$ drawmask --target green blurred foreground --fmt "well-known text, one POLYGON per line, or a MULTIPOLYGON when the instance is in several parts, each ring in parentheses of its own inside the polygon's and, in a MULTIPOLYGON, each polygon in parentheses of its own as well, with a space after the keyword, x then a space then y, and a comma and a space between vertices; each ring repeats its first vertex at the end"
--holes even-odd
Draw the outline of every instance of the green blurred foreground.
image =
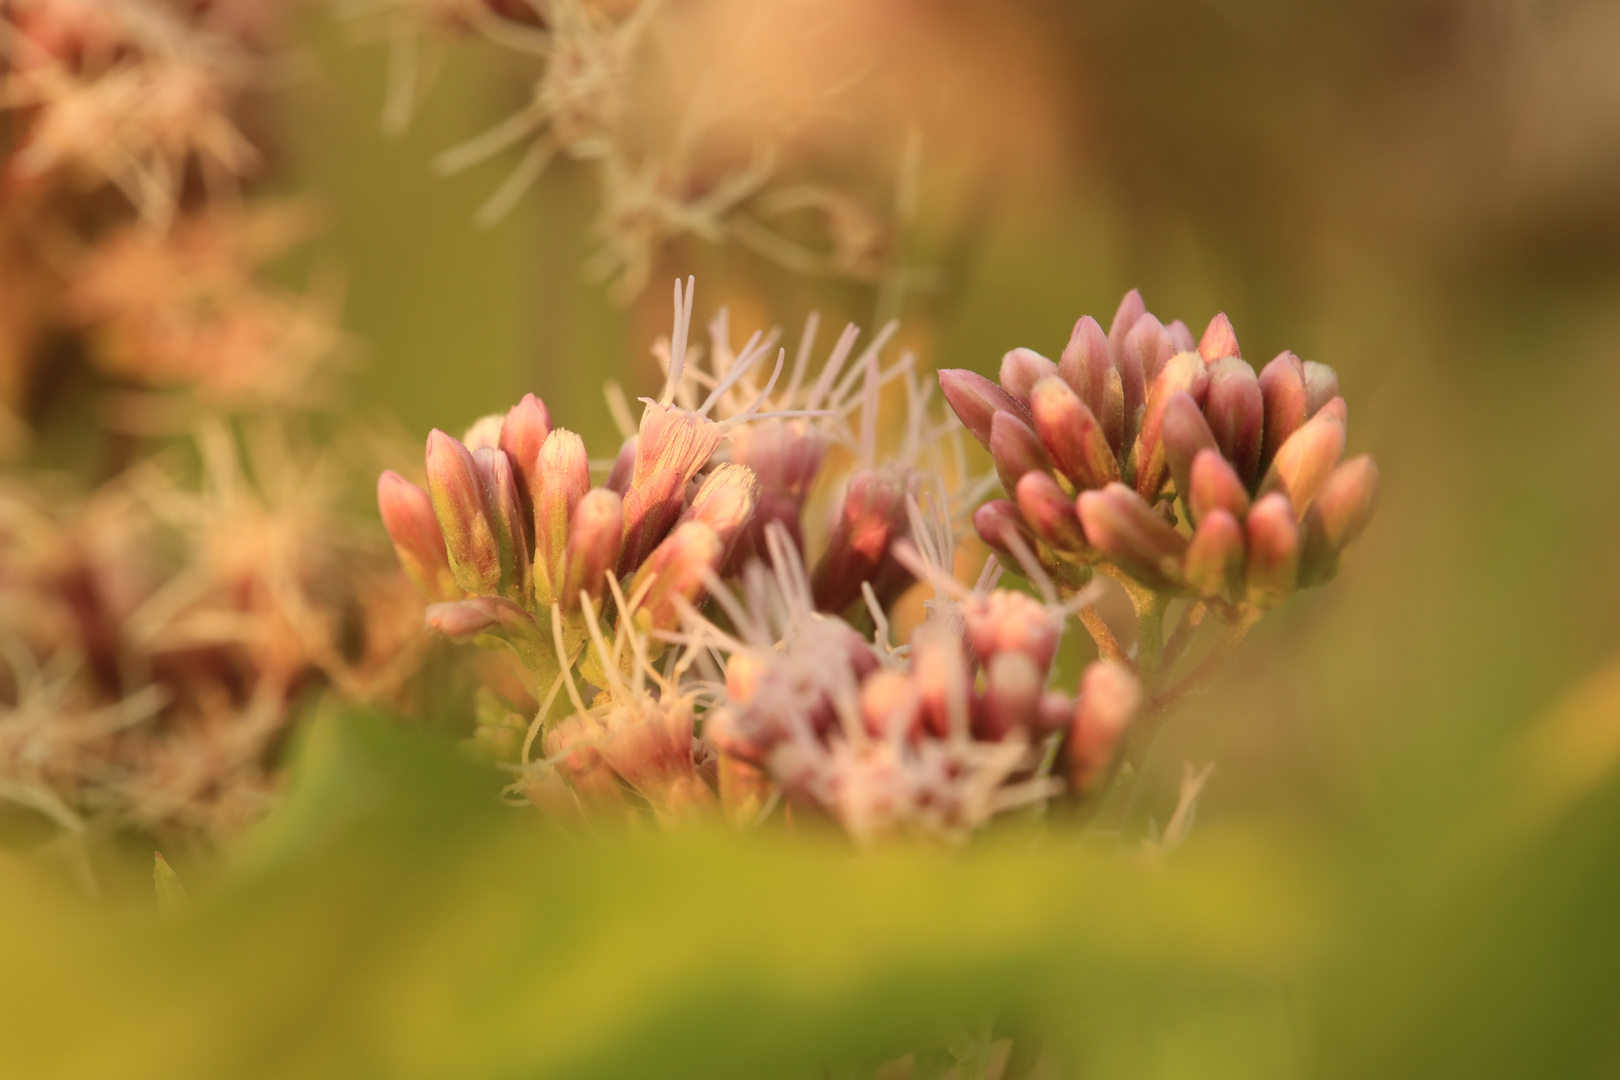
POLYGON ((155 898, 115 908, 82 900, 21 862, 0 863, 0 1029, 8 1077, 725 1077, 847 1075, 996 1018, 1001 1030, 1042 1030, 1063 1076, 1599 1076, 1620 1064, 1613 1014, 1620 999, 1620 939, 1608 900, 1619 881, 1620 789, 1608 777, 1620 749, 1620 672, 1607 672, 1538 724, 1514 750, 1515 769, 1452 794, 1475 808, 1356 843, 1213 826, 1165 864, 1057 830, 1037 838, 1015 832, 960 853, 896 849, 860 856, 835 837, 690 833, 570 840, 492 804, 485 781, 436 745, 371 716, 324 717, 304 737, 288 802, 215 880, 191 882, 181 911, 163 915, 155 898))

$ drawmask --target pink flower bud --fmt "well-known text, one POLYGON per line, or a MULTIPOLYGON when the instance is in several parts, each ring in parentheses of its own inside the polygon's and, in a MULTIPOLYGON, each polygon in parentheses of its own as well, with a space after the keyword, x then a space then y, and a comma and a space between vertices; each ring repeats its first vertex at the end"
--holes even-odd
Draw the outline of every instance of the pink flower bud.
POLYGON ((623 496, 629 489, 634 471, 637 443, 637 438, 633 435, 623 443, 604 486, 623 496))
POLYGON ((1085 315, 1075 323, 1071 336, 1058 361, 1058 372, 1096 417, 1102 418, 1105 408, 1109 372, 1114 371, 1109 340, 1095 319, 1085 315))
POLYGON ((1221 311, 1211 320, 1199 342, 1197 352, 1207 364, 1226 357, 1242 358, 1233 326, 1225 313, 1221 311))
POLYGON ((676 597, 696 607, 704 592, 706 576, 718 571, 723 550, 722 542, 714 530, 702 522, 690 521, 674 529, 647 558, 637 572, 628 591, 632 596, 650 580, 651 584, 635 614, 636 622, 645 630, 670 630, 679 625, 681 619, 676 597))
POLYGON ((1280 447, 1307 419, 1308 393, 1302 364, 1292 352, 1284 351, 1263 368, 1258 380, 1264 403, 1264 428, 1259 468, 1263 470, 1280 447))
POLYGON ((650 404, 645 407, 639 431, 632 479, 624 499, 625 537, 618 570, 623 575, 635 569, 670 530, 684 507, 687 483, 706 465, 725 435, 721 426, 696 413, 673 406, 650 404))
POLYGON ((487 513, 500 556, 500 594, 519 603, 527 603, 530 593, 531 568, 526 524, 510 460, 503 450, 490 447, 481 447, 472 453, 482 481, 487 513))
POLYGON ((557 600, 567 608, 578 599, 561 591, 564 559, 570 533, 570 524, 579 503, 590 487, 588 458, 582 438, 574 432, 559 428, 547 434, 538 455, 535 475, 536 485, 532 492, 535 538, 534 579, 537 601, 542 608, 557 600))
POLYGON ((1006 491, 1015 492, 1019 478, 1030 471, 1047 471, 1052 466, 1036 433, 1021 419, 1009 412, 998 412, 993 418, 989 448, 998 474, 1006 491))
POLYGON ((1006 411, 1018 416, 1025 415, 1023 406, 999 386, 980 375, 964 369, 946 369, 940 371, 938 377, 943 394, 955 413, 972 435, 988 449, 990 444, 992 422, 996 413, 1006 411))
POLYGON ((1079 699, 1075 707, 1067 745, 1068 773, 1072 790, 1079 796, 1095 794, 1110 776, 1124 736, 1141 704, 1141 684, 1124 665, 1099 660, 1087 666, 1082 676, 1079 699))
POLYGON ((1195 340, 1188 326, 1184 321, 1178 319, 1171 322, 1165 329, 1175 353, 1196 352, 1197 348, 1195 340))
POLYGON ((1285 494, 1273 492, 1258 499, 1248 515, 1246 526, 1249 556, 1247 570, 1247 593, 1249 602, 1260 608, 1275 607, 1285 601, 1295 588, 1299 577, 1300 534, 1293 510, 1285 494))
POLYGON ((436 520, 428 492, 392 471, 385 471, 378 480, 378 502, 382 518, 401 564, 411 579, 424 594, 436 600, 458 599, 462 593, 450 568, 444 537, 436 520))
POLYGON ((1337 419, 1347 430, 1348 426, 1348 415, 1347 404, 1342 396, 1336 396, 1329 399, 1315 412, 1313 416, 1329 416, 1337 419))
POLYGON ((903 672, 890 670, 876 672, 861 685, 860 706, 863 725, 868 733, 875 738, 886 738, 892 734, 901 737, 912 737, 918 733, 918 698, 912 679, 903 672))
POLYGON ((742 530, 750 521, 758 500, 760 485, 753 472, 748 466, 732 462, 720 465, 705 478, 680 521, 697 520, 709 525, 721 539, 723 550, 722 563, 728 558, 742 530))
POLYGON ((1118 462, 1096 418, 1062 377, 1046 377, 1036 384, 1030 397, 1032 417, 1041 442, 1058 469, 1079 490, 1099 488, 1119 478, 1118 462))
POLYGON ((470 597, 463 600, 432 604, 426 609, 425 620, 427 626, 457 641, 465 641, 482 634, 500 633, 517 637, 533 636, 535 629, 534 619, 518 605, 498 597, 470 597))
POLYGON ((985 595, 972 595, 962 602, 961 612, 966 640, 981 664, 1002 653, 1012 651, 1028 655, 1043 674, 1049 670, 1056 653, 1062 628, 1061 623, 1038 601, 1024 593, 1006 589, 997 589, 985 595))
POLYGON ((507 414, 501 427, 498 445, 510 457, 525 507, 532 512, 532 497, 538 481, 537 472, 541 447, 552 429, 549 413, 543 402, 532 394, 526 394, 507 414))
POLYGON ((482 480, 472 454, 462 443, 435 428, 428 437, 426 449, 426 473, 434 513, 444 536, 448 558, 457 584, 465 591, 476 596, 495 595, 500 589, 502 574, 501 553, 487 514, 482 480))
POLYGON ((861 583, 873 579, 894 541, 904 534, 906 516, 904 484, 875 470, 863 469, 850 476, 839 518, 812 575, 812 593, 818 610, 837 614, 843 612, 861 596, 861 583))
POLYGON ((1339 381, 1335 370, 1327 365, 1313 361, 1307 361, 1302 365, 1307 394, 1307 416, 1313 416, 1330 401, 1339 396, 1339 381))
POLYGON ((1361 455, 1338 466, 1325 482, 1305 518, 1302 526, 1301 585, 1317 584, 1330 578, 1336 573, 1340 555, 1364 530, 1376 507, 1379 484, 1379 470, 1369 455, 1361 455))
POLYGON ((1116 482, 1099 491, 1081 493, 1078 502, 1079 514, 1087 541, 1110 556, 1115 563, 1149 587, 1163 589, 1174 588, 1178 583, 1187 540, 1159 514, 1130 489, 1116 482))
POLYGON ((960 638, 954 630, 939 622, 924 622, 912 632, 912 673, 923 729, 931 735, 942 738, 954 733, 966 734, 970 720, 971 678, 960 638))
POLYGON ((1345 447, 1345 428, 1335 415, 1324 413, 1314 417, 1296 431, 1278 450, 1258 490, 1260 495, 1280 490, 1287 495, 1297 515, 1302 517, 1341 458, 1345 447))
POLYGON ((1079 552, 1087 548, 1076 512, 1074 499, 1065 493, 1051 475, 1044 472, 1030 471, 1018 481, 1015 494, 1020 513, 1033 531, 1054 550, 1062 552, 1079 552))
POLYGON ((796 420, 771 420, 751 423, 738 428, 731 434, 730 457, 732 461, 750 468, 759 482, 762 494, 781 495, 801 506, 819 472, 828 448, 828 439, 820 430, 796 420))
POLYGON ((1144 418, 1134 451, 1136 466, 1135 489, 1145 499, 1156 499, 1168 473, 1162 440, 1163 413, 1170 399, 1179 392, 1186 392, 1196 405, 1202 406, 1207 394, 1208 378, 1203 361, 1194 353, 1179 353, 1167 362, 1149 393, 1144 409, 1144 418))
POLYGON ((1259 463, 1265 415, 1265 406, 1258 380, 1252 368, 1240 358, 1229 357, 1216 360, 1209 367, 1209 386, 1204 411, 1216 445, 1234 468, 1245 485, 1253 485, 1259 475, 1259 463))
POLYGON ((1200 522, 1189 545, 1184 564, 1184 575, 1189 584, 1204 597, 1235 597, 1243 584, 1246 557, 1244 531, 1237 518, 1225 509, 1217 507, 1209 512, 1200 522))
POLYGON ((581 498, 572 516, 568 534, 559 594, 556 598, 564 610, 571 611, 578 607, 580 594, 583 590, 594 603, 600 599, 606 587, 606 577, 616 565, 623 534, 622 500, 618 494, 608 489, 593 489, 581 498))
POLYGON ((1036 538, 1024 521, 1016 505, 1007 499, 987 501, 974 512, 973 519, 975 530, 985 544, 1002 556, 1007 567, 1016 569, 1019 565, 1009 537, 1016 536, 1028 552, 1036 550, 1036 538))
POLYGON ((1108 336, 1111 354, 1115 356, 1122 356, 1125 338, 1147 312, 1142 296, 1138 290, 1132 289, 1123 297, 1111 323, 1108 336))
POLYGON ((480 449, 498 449, 503 419, 499 414, 490 414, 475 421, 465 432, 462 440, 469 450, 475 453, 480 449))
POLYGON ((1017 348, 1005 353, 1000 369, 999 384, 1009 394, 1028 407, 1032 389, 1041 379, 1057 375, 1057 366, 1050 360, 1035 351, 1025 348, 1017 348))
POLYGON ((1147 387, 1151 386, 1176 350, 1161 322, 1150 313, 1143 315, 1125 337, 1119 365, 1123 381, 1124 411, 1133 436, 1141 421, 1138 414, 1145 404, 1147 387))
POLYGON ((1193 459, 1200 451, 1215 448, 1216 443, 1202 412, 1190 396, 1183 391, 1172 396, 1166 405, 1162 422, 1162 436, 1165 458, 1176 492, 1185 501, 1189 498, 1190 490, 1189 480, 1193 459))
POLYGON ((1042 695, 1038 707, 1033 738, 1040 739, 1063 730, 1071 724, 1074 714, 1075 701, 1068 695, 1060 691, 1049 691, 1042 695))
POLYGON ((1223 509, 1239 520, 1244 519, 1249 511, 1251 501, 1247 491, 1229 462, 1215 448, 1201 451, 1195 456, 1189 478, 1188 510, 1194 523, 1200 522, 1214 510, 1223 509))
POLYGON ((1014 651, 997 653, 986 666, 985 692, 980 702, 973 734, 981 740, 998 741, 1016 730, 1031 732, 1035 729, 1040 700, 1044 690, 1045 672, 1026 654, 1014 651))

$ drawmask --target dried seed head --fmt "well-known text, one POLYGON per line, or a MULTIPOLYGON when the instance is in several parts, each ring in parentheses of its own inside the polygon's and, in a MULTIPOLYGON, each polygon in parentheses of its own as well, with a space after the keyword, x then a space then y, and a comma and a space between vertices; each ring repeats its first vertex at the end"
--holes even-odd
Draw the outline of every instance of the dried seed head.
POLYGON ((1033 420, 1042 444, 1056 466, 1075 487, 1082 490, 1099 488, 1119 478, 1118 462, 1097 420, 1064 379, 1047 376, 1034 385, 1030 400, 1033 420))
POLYGON ((502 573, 501 554, 486 508, 482 480, 472 454, 462 443, 435 428, 428 437, 426 448, 426 467, 428 486, 435 515, 443 534, 450 564, 457 583, 466 592, 476 596, 495 595, 500 589, 502 573))
POLYGON ((1095 794, 1109 778, 1124 736, 1141 703, 1141 684, 1125 666, 1100 660, 1088 666, 1082 676, 1079 698, 1074 710, 1067 746, 1067 763, 1071 789, 1081 797, 1095 794))
POLYGON ((1151 588, 1172 589, 1178 585, 1188 541, 1134 492, 1122 484, 1114 483, 1100 491, 1084 492, 1079 496, 1078 510, 1087 541, 1110 556, 1123 569, 1151 588))
POLYGON ((1242 358, 1235 332, 1229 319, 1224 312, 1220 312, 1209 323, 1198 345, 1198 353, 1208 364, 1226 357, 1242 358))
POLYGON ((1276 607, 1286 600, 1295 588, 1299 576, 1300 534, 1293 510, 1285 494, 1274 492, 1258 499, 1247 517, 1246 528, 1248 552, 1247 581, 1248 602, 1262 609, 1276 607))
POLYGON ((1265 406, 1257 376, 1247 362, 1235 357, 1217 359, 1209 368, 1210 379, 1205 409, 1205 415, 1217 446, 1247 487, 1257 482, 1265 415, 1265 406))
POLYGON ((938 375, 940 385, 947 402, 971 434, 989 450, 993 417, 999 412, 1009 412, 1017 416, 1025 415, 1023 406, 1003 389, 981 375, 964 369, 944 369, 938 375))
POLYGON ((1188 509, 1193 521, 1200 522, 1215 509, 1223 509, 1239 520, 1245 518, 1249 510, 1251 501, 1248 493, 1231 464, 1216 449, 1207 449, 1199 452, 1195 457, 1190 471, 1188 509))
POLYGON ((1016 348, 1004 354, 999 373, 999 383, 1004 390, 1027 407, 1030 403, 1032 389, 1041 379, 1058 375, 1057 365, 1037 352, 1026 348, 1016 348))
POLYGON ((1226 509, 1217 507, 1201 519, 1189 545, 1184 564, 1184 574, 1189 584, 1203 596, 1236 598, 1243 586, 1246 557, 1244 531, 1237 518, 1226 509))
POLYGON ((378 502, 382 518, 401 564, 417 587, 433 600, 446 601, 459 598, 462 594, 449 564, 444 537, 436 520, 428 492, 392 471, 385 471, 378 481, 378 502))

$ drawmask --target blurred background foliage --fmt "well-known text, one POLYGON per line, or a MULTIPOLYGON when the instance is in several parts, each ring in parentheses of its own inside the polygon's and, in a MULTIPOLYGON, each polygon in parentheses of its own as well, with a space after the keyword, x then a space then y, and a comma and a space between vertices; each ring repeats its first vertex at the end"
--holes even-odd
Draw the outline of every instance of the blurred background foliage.
MULTIPOLYGON (((115 882, 116 914, 15 860, 0 862, 0 1020, 8 1072, 20 1076, 797 1076, 841 1074, 990 1018, 1047 1032, 1050 1068, 1090 1076, 1615 1076, 1620 1064, 1620 944, 1610 899, 1620 882, 1620 570, 1612 555, 1620 519, 1620 354, 1620 8, 1600 0, 1380 0, 1293 5, 1257 0, 1051 3, 884 6, 883 41, 939 112, 920 123, 918 253, 942 269, 940 288, 903 298, 904 335, 929 364, 989 371, 1016 344, 1055 354, 1078 314, 1107 315, 1127 287, 1194 325, 1225 309, 1253 358, 1288 348, 1335 365, 1354 415, 1350 452, 1373 451, 1384 468, 1383 508, 1343 576, 1269 618, 1234 665, 1168 732, 1154 758, 1148 802, 1167 815, 1182 761, 1217 762, 1192 840, 1165 865, 1057 830, 1037 840, 1014 828, 967 852, 850 852, 828 837, 690 835, 567 841, 500 812, 439 741, 366 716, 322 716, 301 739, 287 803, 224 864, 172 857, 194 907, 163 921, 133 870, 115 882)), ((720 304, 792 327, 812 308, 872 323, 873 290, 794 276, 748 252, 685 239, 660 252, 647 290, 625 308, 584 276, 597 192, 579 168, 557 167, 493 230, 470 224, 507 161, 437 178, 433 156, 504 115, 524 85, 470 42, 456 45, 408 133, 394 141, 376 133, 385 59, 316 10, 305 21, 315 60, 281 132, 285 190, 315 195, 328 221, 311 254, 348 274, 344 326, 365 353, 344 404, 358 416, 394 418, 416 440, 432 425, 453 430, 533 389, 600 454, 614 445, 601 380, 646 393, 658 373, 646 350, 667 320, 667 279, 696 271, 700 322, 720 304)), ((872 173, 889 176, 905 154, 898 134, 872 173)))

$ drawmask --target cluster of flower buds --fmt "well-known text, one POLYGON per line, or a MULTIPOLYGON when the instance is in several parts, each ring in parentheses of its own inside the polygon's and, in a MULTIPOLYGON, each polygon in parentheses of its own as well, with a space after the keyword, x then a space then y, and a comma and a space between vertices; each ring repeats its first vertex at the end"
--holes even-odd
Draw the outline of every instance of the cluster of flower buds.
POLYGON ((947 399, 970 432, 989 449, 1008 498, 989 502, 977 511, 974 522, 983 540, 1002 553, 1033 555, 1060 583, 1074 587, 1095 565, 1111 566, 1155 593, 1197 595, 1229 614, 1273 608, 1300 587, 1332 578, 1344 550, 1366 527, 1376 500, 1379 472, 1367 455, 1342 462, 1348 413, 1333 369, 1283 351, 1258 374, 1243 358, 1227 316, 1217 315, 1197 342, 1183 323, 1161 324, 1134 290, 1125 297, 1107 334, 1089 315, 1079 320, 1057 364, 1026 348, 1005 355, 998 384, 966 370, 943 371, 939 377, 947 399))
POLYGON ((796 579, 791 556, 778 560, 774 588, 762 588, 763 567, 754 571, 752 612, 727 604, 739 639, 709 626, 693 638, 730 651, 724 674, 725 692, 705 719, 704 736, 718 750, 718 791, 727 813, 745 818, 757 814, 764 788, 778 788, 798 813, 830 816, 860 842, 904 832, 959 840, 998 813, 1039 801, 1066 789, 1089 795, 1106 779, 1141 698, 1135 676, 1120 665, 1100 661, 1086 670, 1079 699, 1048 688, 1066 612, 1010 590, 977 590, 938 608, 901 650, 870 642, 843 620, 813 610, 808 580, 796 579), (1045 768, 1053 744, 1062 780, 1045 768))

